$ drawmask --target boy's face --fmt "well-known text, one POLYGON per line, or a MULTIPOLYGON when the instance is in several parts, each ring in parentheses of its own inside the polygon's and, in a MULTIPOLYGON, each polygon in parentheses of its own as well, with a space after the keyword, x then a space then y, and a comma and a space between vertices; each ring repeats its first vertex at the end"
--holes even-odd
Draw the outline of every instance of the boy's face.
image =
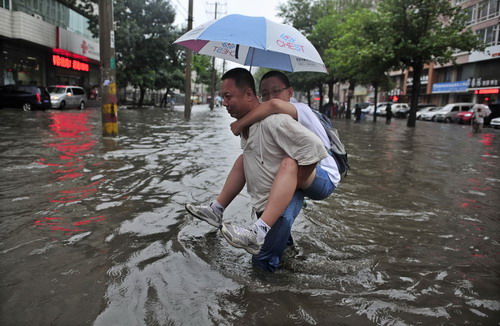
POLYGON ((285 84, 277 77, 272 77, 261 80, 260 87, 261 101, 265 102, 271 99, 276 98, 288 102, 293 95, 293 89, 290 87, 287 88, 285 84))

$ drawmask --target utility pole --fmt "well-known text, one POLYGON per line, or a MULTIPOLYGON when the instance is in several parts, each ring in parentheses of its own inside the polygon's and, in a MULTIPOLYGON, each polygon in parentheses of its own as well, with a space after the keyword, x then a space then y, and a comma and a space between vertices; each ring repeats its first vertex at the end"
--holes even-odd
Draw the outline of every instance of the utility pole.
MULTIPOLYGON (((215 74, 216 76, 215 69, 215 57, 213 57, 212 60, 212 71, 211 90, 211 97, 210 110, 213 110, 215 106, 215 74)), ((214 4, 215 6, 214 15, 214 19, 217 19, 218 9, 218 4, 217 0, 214 4)))
POLYGON ((102 115, 102 123, 103 137, 118 137, 118 114, 116 78, 115 47, 113 9, 113 0, 99 0, 99 27, 100 49, 101 83, 102 115))
MULTIPOLYGON (((191 110, 191 72, 192 52, 190 49, 186 49, 186 59, 185 82, 185 105, 184 116, 186 120, 190 120, 191 110)), ((189 0, 188 15, 188 31, 192 29, 193 15, 193 0, 189 0)))

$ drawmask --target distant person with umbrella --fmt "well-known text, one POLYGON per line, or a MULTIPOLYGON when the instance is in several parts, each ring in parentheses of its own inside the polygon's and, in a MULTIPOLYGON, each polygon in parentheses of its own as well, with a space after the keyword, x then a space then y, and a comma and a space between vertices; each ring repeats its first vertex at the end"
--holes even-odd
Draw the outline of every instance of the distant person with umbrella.
POLYGON ((481 132, 484 122, 484 118, 488 116, 491 112, 488 106, 483 104, 475 104, 473 107, 472 125, 473 127, 474 132, 481 132))

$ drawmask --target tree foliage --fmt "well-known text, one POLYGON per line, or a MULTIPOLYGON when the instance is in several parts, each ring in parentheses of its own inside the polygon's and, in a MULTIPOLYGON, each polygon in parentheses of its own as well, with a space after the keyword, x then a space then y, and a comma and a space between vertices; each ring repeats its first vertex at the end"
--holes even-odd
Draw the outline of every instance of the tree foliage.
POLYGON ((140 89, 141 95, 138 105, 142 105, 144 90, 181 87, 183 82, 182 71, 180 66, 178 48, 171 43, 181 34, 172 26, 175 19, 175 12, 170 3, 160 0, 150 0, 145 2, 141 0, 123 0, 115 2, 114 11, 116 48, 117 70, 117 79, 120 85, 129 84, 140 89))
POLYGON ((382 0, 379 7, 379 11, 382 18, 381 22, 385 30, 384 34, 392 38, 392 49, 393 55, 398 61, 394 68, 411 68, 413 75, 413 80, 410 115, 408 121, 408 126, 415 127, 416 115, 416 108, 418 104, 418 95, 420 91, 420 77, 426 64, 433 62, 445 63, 452 61, 456 52, 468 52, 482 48, 481 44, 470 28, 466 28, 466 18, 459 6, 454 6, 451 1, 445 0, 382 0))
POLYGON ((192 59, 192 70, 196 72, 196 78, 195 83, 210 84, 212 79, 212 58, 208 56, 194 53, 192 59))

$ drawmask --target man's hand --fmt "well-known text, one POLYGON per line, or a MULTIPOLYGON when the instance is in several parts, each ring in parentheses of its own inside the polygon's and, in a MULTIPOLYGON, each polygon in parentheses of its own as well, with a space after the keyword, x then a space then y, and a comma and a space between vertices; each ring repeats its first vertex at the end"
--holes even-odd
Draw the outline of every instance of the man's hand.
POLYGON ((230 124, 231 130, 235 136, 241 135, 240 134, 242 130, 241 122, 240 124, 238 119, 230 124))

